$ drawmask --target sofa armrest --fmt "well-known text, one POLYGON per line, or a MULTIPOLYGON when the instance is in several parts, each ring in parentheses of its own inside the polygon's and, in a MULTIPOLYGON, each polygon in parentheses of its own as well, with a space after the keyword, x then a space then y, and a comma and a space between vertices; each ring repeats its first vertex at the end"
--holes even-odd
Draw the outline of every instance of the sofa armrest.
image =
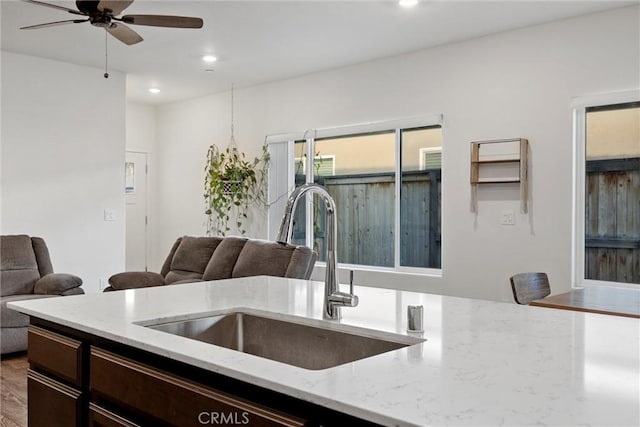
POLYGON ((69 291, 82 285, 82 279, 75 275, 60 273, 52 273, 44 276, 35 283, 34 294, 53 295, 60 295, 69 291))
POLYGON ((108 279, 109 285, 115 290, 121 290, 157 286, 161 286, 165 284, 164 277, 160 274, 153 272, 122 272, 124 273, 119 273, 112 276, 108 279))

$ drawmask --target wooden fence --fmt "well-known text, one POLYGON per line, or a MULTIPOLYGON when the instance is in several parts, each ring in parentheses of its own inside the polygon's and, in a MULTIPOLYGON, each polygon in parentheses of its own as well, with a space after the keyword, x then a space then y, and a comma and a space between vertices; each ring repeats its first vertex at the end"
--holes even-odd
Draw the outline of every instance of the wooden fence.
MULTIPOLYGON (((336 202, 338 226, 337 224, 338 240, 336 246, 339 262, 352 264, 394 267, 395 213, 395 173, 379 173, 317 177, 316 182, 325 186, 336 202)), ((440 268, 441 262, 441 170, 435 169, 422 171, 404 172, 401 189, 400 230, 400 266, 440 268)), ((314 217, 315 241, 315 249, 319 252, 320 258, 324 260, 325 220, 324 208, 316 209, 314 217)), ((295 242, 303 243, 305 226, 303 209, 298 208, 296 214, 293 238, 295 242)), ((303 177, 298 177, 296 181, 299 186, 303 181, 303 177)))
POLYGON ((586 165, 585 206, 585 277, 588 279, 640 284, 640 158, 588 161, 586 165))

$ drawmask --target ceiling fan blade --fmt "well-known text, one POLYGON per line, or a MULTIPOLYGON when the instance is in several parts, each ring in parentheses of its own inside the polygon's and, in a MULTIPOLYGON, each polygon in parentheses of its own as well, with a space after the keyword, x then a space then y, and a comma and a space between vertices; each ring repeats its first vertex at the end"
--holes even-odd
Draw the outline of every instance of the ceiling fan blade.
POLYGON ((124 43, 128 45, 132 45, 143 41, 143 39, 140 35, 130 28, 123 24, 112 23, 111 27, 105 27, 106 31, 114 37, 124 43))
POLYGON ((125 15, 120 19, 124 22, 129 24, 140 25, 165 27, 182 28, 201 28, 203 25, 203 20, 199 18, 177 16, 159 15, 125 15))
POLYGON ((19 28, 22 29, 35 29, 48 27, 53 26, 69 24, 74 23, 81 23, 89 21, 89 19, 77 19, 75 20, 70 20, 58 21, 40 24, 29 26, 19 28))
POLYGON ((65 7, 34 0, 22 0, 22 1, 33 4, 52 8, 65 11, 69 13, 81 15, 85 15, 85 14, 79 11, 65 7))
POLYGON ((134 0, 128 0, 124 1, 116 0, 101 0, 97 5, 98 10, 104 12, 109 10, 112 15, 117 15, 121 14, 124 10, 132 4, 134 0))

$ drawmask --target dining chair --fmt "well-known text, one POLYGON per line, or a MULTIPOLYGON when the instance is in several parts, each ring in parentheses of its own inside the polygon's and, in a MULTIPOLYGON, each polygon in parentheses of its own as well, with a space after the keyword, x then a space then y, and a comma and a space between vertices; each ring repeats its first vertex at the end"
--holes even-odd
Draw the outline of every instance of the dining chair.
POLYGON ((550 286, 547 273, 522 273, 514 275, 510 278, 511 285, 515 302, 519 304, 525 305, 536 299, 542 299, 550 294, 550 286))

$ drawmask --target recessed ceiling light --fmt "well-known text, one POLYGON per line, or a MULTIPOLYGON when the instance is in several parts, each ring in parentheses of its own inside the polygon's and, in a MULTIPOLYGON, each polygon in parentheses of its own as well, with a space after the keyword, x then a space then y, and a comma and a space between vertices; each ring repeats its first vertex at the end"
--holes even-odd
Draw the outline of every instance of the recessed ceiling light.
POLYGON ((160 93, 160 89, 158 88, 150 88, 149 91, 150 92, 154 94, 160 93))
POLYGON ((210 55, 204 55, 202 59, 206 62, 211 63, 216 61, 218 59, 214 56, 210 55))
POLYGON ((418 0, 399 0, 399 5, 403 7, 412 7, 417 5, 418 4, 418 0))

